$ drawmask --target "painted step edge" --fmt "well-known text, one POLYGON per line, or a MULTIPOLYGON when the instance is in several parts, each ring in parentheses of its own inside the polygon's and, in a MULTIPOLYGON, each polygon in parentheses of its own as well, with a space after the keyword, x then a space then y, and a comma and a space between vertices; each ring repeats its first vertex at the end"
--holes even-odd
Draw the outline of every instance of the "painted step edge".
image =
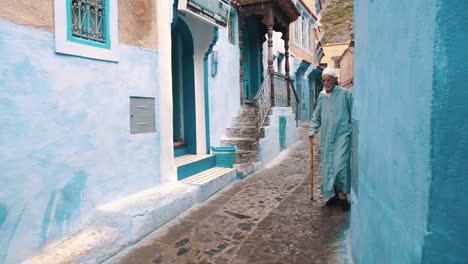
POLYGON ((196 162, 200 160, 202 160, 211 156, 213 156, 214 155, 206 154, 197 154, 199 155, 192 154, 189 154, 185 155, 175 158, 174 161, 175 166, 178 167, 186 165, 190 163, 196 162))
POLYGON ((210 179, 203 183, 194 183, 190 182, 189 178, 184 181, 181 182, 186 183, 184 184, 199 186, 198 193, 198 202, 202 202, 204 201, 237 179, 237 171, 232 168, 224 168, 216 167, 206 171, 198 174, 191 177, 190 178, 195 177, 195 178, 191 180, 196 180, 196 177, 203 177, 207 174, 214 173, 218 172, 220 174, 215 177, 210 178, 210 179))
POLYGON ((207 155, 205 158, 182 165, 177 167, 177 179, 180 181, 196 174, 212 168, 216 166, 216 160, 214 155, 207 155))

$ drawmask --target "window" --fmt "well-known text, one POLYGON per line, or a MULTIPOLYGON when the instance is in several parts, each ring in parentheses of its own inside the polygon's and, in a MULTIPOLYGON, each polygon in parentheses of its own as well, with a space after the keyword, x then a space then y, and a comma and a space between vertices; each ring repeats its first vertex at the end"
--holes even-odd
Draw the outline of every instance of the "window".
POLYGON ((70 11, 67 17, 68 22, 69 40, 78 42, 80 40, 84 40, 89 41, 89 44, 104 44, 104 48, 109 48, 107 38, 107 22, 108 18, 107 13, 107 4, 105 0, 96 0, 92 1, 86 0, 72 0, 69 3, 69 7, 70 11))
POLYGON ((309 34, 308 43, 309 51, 312 52, 313 52, 314 48, 314 41, 315 39, 314 30, 311 23, 310 25, 309 23, 309 34))
POLYGON ((334 68, 336 69, 340 69, 340 57, 332 57, 331 59, 333 60, 334 64, 334 68))
POLYGON ((294 23, 294 41, 296 46, 301 46, 302 34, 302 21, 301 17, 298 17, 296 21, 294 23))
POLYGON ((54 5, 55 27, 55 36, 56 52, 65 54, 110 61, 118 61, 118 8, 117 6, 118 0, 55 0, 54 5))
POLYGON ((307 18, 306 20, 305 14, 303 14, 302 25, 302 47, 307 50, 308 38, 308 27, 307 18))
POLYGON ((228 35, 229 41, 231 44, 236 45, 237 25, 237 17, 236 13, 232 12, 231 12, 229 17, 228 24, 228 35))
POLYGON ((317 17, 318 15, 321 11, 320 6, 320 0, 316 0, 315 2, 316 12, 317 17))

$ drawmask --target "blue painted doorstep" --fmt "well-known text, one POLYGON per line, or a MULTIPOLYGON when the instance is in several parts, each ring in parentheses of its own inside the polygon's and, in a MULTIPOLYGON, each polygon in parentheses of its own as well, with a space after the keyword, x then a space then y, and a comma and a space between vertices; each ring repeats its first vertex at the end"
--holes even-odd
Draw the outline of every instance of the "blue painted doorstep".
POLYGON ((177 167, 177 176, 178 180, 182 180, 189 177, 201 172, 207 170, 216 166, 216 163, 215 156, 211 156, 204 159, 194 162, 181 166, 177 167))

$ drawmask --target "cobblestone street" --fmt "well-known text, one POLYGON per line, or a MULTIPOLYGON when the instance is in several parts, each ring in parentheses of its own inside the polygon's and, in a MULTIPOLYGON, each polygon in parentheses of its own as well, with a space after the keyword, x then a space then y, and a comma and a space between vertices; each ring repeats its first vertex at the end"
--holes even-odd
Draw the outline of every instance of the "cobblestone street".
POLYGON ((347 244, 349 213, 341 211, 340 207, 332 208, 325 207, 325 198, 320 193, 320 166, 318 137, 315 141, 315 201, 309 201, 309 150, 305 127, 301 129, 301 140, 265 168, 243 180, 235 182, 202 204, 192 209, 147 237, 143 241, 108 262, 111 263, 261 263, 348 263, 347 244))

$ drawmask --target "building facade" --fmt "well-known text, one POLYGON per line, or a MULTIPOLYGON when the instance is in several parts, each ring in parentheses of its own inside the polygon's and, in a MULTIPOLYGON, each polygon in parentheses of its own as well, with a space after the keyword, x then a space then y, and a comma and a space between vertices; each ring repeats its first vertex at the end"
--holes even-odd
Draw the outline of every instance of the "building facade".
MULTIPOLYGON (((321 14, 321 0, 309 0, 305 1, 299 0, 293 2, 301 15, 289 26, 289 36, 291 36, 290 45, 290 60, 289 58, 290 75, 296 92, 300 102, 298 106, 298 119, 302 122, 309 122, 319 93, 322 89, 321 78, 321 73, 323 69, 318 65, 324 54, 320 41, 322 36, 319 26, 321 14)), ((279 32, 275 32, 273 45, 275 50, 274 61, 275 71, 280 74, 284 74, 285 60, 284 41, 279 32)), ((265 55, 264 61, 268 60, 265 55)), ((266 48, 266 43, 263 47, 266 48)))
POLYGON ((334 43, 328 44, 328 43, 323 45, 323 49, 325 54, 321 61, 321 64, 326 67, 328 66, 331 67, 335 68, 335 70, 337 77, 340 83, 342 81, 341 74, 340 59, 344 52, 348 47, 349 46, 349 42, 345 42, 347 43, 334 43))
POLYGON ((340 79, 341 77, 340 86, 341 86, 349 89, 353 87, 354 79, 354 40, 352 39, 349 44, 347 49, 344 51, 339 60, 340 70, 340 79))
MULTIPOLYGON (((221 0, 129 1, 106 0, 86 1, 75 0, 59 1, 48 0, 37 3, 22 1, 3 1, 0 5, 0 105, 2 112, 0 134, 0 179, 3 187, 0 191, 0 263, 15 263, 25 260, 32 263, 104 261, 127 246, 132 244, 236 179, 236 169, 218 167, 209 147, 227 144, 225 138, 228 130, 242 113, 244 103, 253 102, 265 78, 262 71, 273 68, 273 59, 263 65, 263 54, 274 56, 271 48, 262 49, 262 44, 273 30, 272 17, 287 17, 274 27, 286 33, 298 14, 294 2, 271 1, 271 10, 279 10, 262 23, 260 14, 252 15, 246 11, 248 6, 221 0), (216 179, 202 184, 192 184, 191 178, 217 168, 216 179), (89 241, 88 246, 82 246, 81 241, 89 241)), ((262 141, 254 137, 249 145, 276 146, 273 151, 264 148, 253 156, 265 164, 298 139, 296 117, 286 93, 295 95, 287 86, 287 78, 282 78, 276 90, 285 94, 264 101, 272 104, 270 125, 260 127, 264 133, 262 141), (262 158, 261 151, 270 154, 262 158)), ((283 52, 284 63, 289 60, 288 52, 283 52)))

